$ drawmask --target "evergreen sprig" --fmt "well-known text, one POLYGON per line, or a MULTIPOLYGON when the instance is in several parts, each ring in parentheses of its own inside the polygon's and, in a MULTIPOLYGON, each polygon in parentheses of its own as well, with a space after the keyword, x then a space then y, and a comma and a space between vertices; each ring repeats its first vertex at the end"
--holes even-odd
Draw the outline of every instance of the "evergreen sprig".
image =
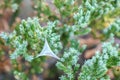
POLYGON ((78 12, 74 15, 75 21, 76 19, 76 24, 78 24, 79 28, 84 27, 85 27, 93 21, 100 18, 104 15, 109 13, 110 12, 114 11, 116 8, 120 7, 118 4, 120 3, 119 0, 114 1, 116 0, 110 0, 106 1, 102 0, 101 1, 97 0, 83 0, 82 3, 82 4, 79 8, 78 12))
POLYGON ((109 26, 103 30, 104 33, 108 38, 112 32, 115 36, 120 37, 120 19, 119 18, 117 19, 112 23, 109 25, 111 26, 109 26))
POLYGON ((56 65, 58 68, 59 69, 63 71, 65 75, 63 75, 59 78, 62 80, 75 80, 75 78, 79 68, 80 68, 80 65, 77 63, 79 58, 80 52, 77 50, 71 47, 72 48, 70 48, 64 52, 64 53, 61 59, 60 58, 60 62, 59 60, 56 65))
POLYGON ((50 22, 49 21, 48 26, 44 27, 41 27, 39 23, 39 19, 37 18, 32 18, 34 19, 29 18, 25 21, 26 20, 22 20, 21 24, 17 27, 16 28, 13 32, 9 34, 5 33, 2 33, 1 36, 6 42, 10 47, 14 49, 13 53, 11 55, 11 59, 17 59, 17 57, 21 55, 28 61, 30 61, 36 57, 34 56, 37 56, 40 52, 42 50, 45 39, 47 39, 49 44, 49 45, 53 51, 53 52, 57 54, 62 47, 61 43, 60 42, 60 36, 53 32, 54 30, 52 29, 55 29, 56 25, 57 22, 50 22))
POLYGON ((119 50, 118 44, 116 45, 114 45, 114 41, 112 40, 108 42, 104 42, 102 45, 102 51, 100 52, 101 51, 96 52, 95 56, 92 57, 92 59, 87 60, 83 66, 82 67, 81 74, 80 72, 79 80, 99 80, 97 79, 102 80, 110 80, 109 76, 107 74, 108 69, 112 68, 114 66, 119 66, 120 64, 119 65, 120 61, 119 50))

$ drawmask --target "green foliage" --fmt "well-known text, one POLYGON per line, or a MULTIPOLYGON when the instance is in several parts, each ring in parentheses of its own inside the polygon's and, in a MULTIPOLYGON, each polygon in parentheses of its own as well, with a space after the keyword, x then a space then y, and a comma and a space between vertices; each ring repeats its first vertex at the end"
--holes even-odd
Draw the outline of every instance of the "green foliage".
MULTIPOLYGON (((99 33, 103 36, 105 35, 106 41, 111 35, 112 34, 118 37, 120 36, 120 21, 118 17, 119 15, 120 1, 118 0, 82 0, 82 5, 81 3, 79 9, 78 7, 79 3, 77 3, 77 0, 54 0, 53 3, 55 6, 59 11, 59 15, 55 15, 50 9, 50 8, 46 3, 46 1, 42 0, 34 0, 34 8, 37 12, 37 16, 41 19, 35 18, 29 18, 26 20, 22 20, 21 24, 15 28, 15 30, 11 33, 1 33, 0 36, 4 40, 5 44, 9 47, 11 51, 10 55, 10 59, 12 59, 12 64, 15 65, 20 65, 20 62, 16 61, 20 58, 21 63, 24 63, 25 65, 22 64, 22 69, 17 69, 19 68, 15 67, 15 71, 13 70, 16 79, 19 80, 29 80, 27 76, 29 76, 32 74, 40 73, 43 71, 42 66, 41 68, 43 62, 45 61, 45 57, 40 57, 41 52, 46 52, 45 56, 51 56, 51 53, 57 55, 60 53, 61 58, 57 61, 56 65, 58 69, 63 71, 64 74, 60 77, 60 80, 110 80, 110 78, 107 74, 108 69, 114 68, 112 67, 115 66, 119 66, 120 64, 120 58, 119 45, 115 44, 113 40, 105 42, 102 45, 102 50, 97 52, 96 53, 91 59, 87 60, 83 66, 78 63, 79 61, 79 55, 84 52, 86 46, 80 46, 78 40, 80 35, 81 36, 86 35, 92 31, 96 33, 98 29, 100 31, 102 30, 104 34, 101 34, 102 32, 99 33), (47 25, 43 26, 40 25, 39 20, 48 21, 47 25), (25 73, 24 68, 24 67, 28 67, 29 69, 28 73, 25 73), (105 21, 110 21, 110 25, 105 25, 103 24, 107 22, 105 21), (111 13, 114 17, 110 18, 111 13), (112 14, 112 12, 117 14, 112 14), (28 65, 25 64, 27 63, 28 65)), ((17 10, 19 6, 16 4, 20 3, 19 0, 18 1, 19 2, 13 0, 13 2, 17 3, 11 6, 15 12, 17 10)), ((6 1, 8 2, 8 0, 4 0, 6 1)), ((115 72, 114 69, 113 72, 115 72)))
POLYGON ((51 13, 50 9, 46 3, 46 1, 44 0, 35 0, 33 1, 34 3, 34 7, 33 5, 34 10, 38 11, 37 12, 37 16, 39 17, 43 17, 40 15, 43 14, 49 16, 51 15, 51 13))
POLYGON ((29 80, 26 75, 27 74, 21 73, 23 72, 14 71, 15 78, 18 80, 29 80))
POLYGON ((60 14, 62 18, 70 17, 73 13, 75 10, 76 12, 77 7, 76 5, 75 7, 76 3, 77 0, 54 0, 55 7, 56 6, 59 10, 60 14), (74 6, 74 7, 73 8, 73 6, 74 6))
POLYGON ((23 20, 21 24, 13 31, 14 32, 10 34, 2 33, 1 36, 7 43, 8 45, 9 46, 14 49, 15 49, 13 53, 11 55, 11 59, 16 59, 21 55, 26 59, 24 60, 30 61, 36 57, 40 52, 42 50, 43 44, 46 38, 48 41, 49 45, 53 51, 54 53, 58 53, 58 50, 62 48, 62 46, 60 42, 60 36, 53 32, 53 29, 55 29, 56 25, 57 22, 48 22, 48 26, 46 27, 41 27, 39 23, 39 19, 37 18, 33 18, 35 19, 28 18, 27 21, 23 20))
MULTIPOLYGON (((17 65, 19 68, 20 62, 17 61, 17 59, 19 59, 21 57, 23 61, 25 59, 25 63, 22 62, 24 65, 22 65, 23 66, 23 68, 19 69, 17 67, 14 68, 16 69, 17 73, 14 75, 17 76, 17 78, 16 78, 17 80, 22 79, 22 80, 26 80, 28 77, 27 77, 28 74, 25 73, 24 71, 24 67, 32 67, 29 69, 29 75, 38 73, 42 72, 42 67, 41 68, 36 66, 41 66, 42 64, 45 61, 45 58, 44 57, 41 57, 40 58, 38 56, 40 53, 42 51, 45 40, 47 40, 47 42, 50 44, 48 45, 54 53, 58 54, 62 47, 62 45, 60 41, 60 35, 57 34, 57 33, 54 32, 56 28, 58 22, 57 21, 54 21, 54 22, 48 22, 47 26, 41 27, 39 23, 39 19, 38 18, 33 18, 33 19, 29 18, 27 20, 22 20, 21 24, 19 26, 16 27, 16 29, 12 33, 8 34, 8 33, 2 33, 0 34, 1 38, 3 38, 7 46, 9 46, 11 50, 11 53, 10 53, 10 59, 12 59, 12 63, 13 65, 17 65), (29 64, 29 66, 25 64, 25 63, 29 64), (26 77, 23 77, 23 75, 26 77), (18 74, 20 74, 19 76, 18 74), (19 79, 17 79, 18 77, 19 79)), ((48 54, 51 54, 48 52, 48 54)), ((46 56, 49 56, 49 55, 46 55, 46 56)))
MULTIPOLYGON (((75 36, 74 34, 78 33, 80 36, 80 34, 83 35, 85 33, 90 32, 90 29, 85 27, 91 25, 91 23, 92 23, 97 20, 103 18, 103 16, 104 16, 115 10, 117 9, 115 8, 119 8, 119 2, 113 1, 112 0, 106 1, 89 0, 84 0, 78 11, 74 16, 74 17, 76 23, 71 27, 66 28, 68 27, 64 28, 65 31, 66 29, 69 35, 70 34, 70 36, 67 35, 70 40, 70 38, 69 37, 75 36), (72 32, 72 36, 71 36, 70 32, 71 34, 72 32)), ((119 61, 118 52, 118 47, 116 47, 112 46, 113 42, 107 42, 109 43, 105 42, 107 43, 103 44, 103 50, 102 55, 99 53, 98 53, 90 60, 86 61, 86 62, 83 66, 81 70, 80 77, 79 75, 79 80, 99 80, 97 79, 104 80, 110 80, 109 76, 106 74, 109 68, 111 68, 113 66, 118 66, 120 59, 119 61), (107 57, 107 59, 103 59, 105 58, 107 57), (114 61, 112 60, 115 59, 114 61), (108 52, 105 52, 106 51, 108 52)), ((66 66, 64 66, 64 62, 62 63, 61 64, 59 61, 57 66, 60 70, 65 71, 66 67, 65 69, 66 66)), ((72 78, 69 77, 65 75, 60 78, 62 80, 75 80, 74 76, 72 75, 71 74, 72 78)), ((109 35, 105 34, 108 36, 110 36, 110 33, 115 33, 111 31, 110 31, 109 35)), ((64 73, 68 75, 68 73, 66 72, 64 73)), ((118 31, 119 33, 119 29, 117 29, 118 31)), ((64 35, 67 34, 66 32, 64 35)), ((63 58, 62 56, 61 60, 63 58)), ((119 28, 118 26, 117 28, 119 28)), ((111 30, 113 30, 112 28, 111 30)), ((70 71, 69 73, 71 73, 70 71)), ((119 22, 118 23, 119 25, 119 22)))
POLYGON ((60 60, 61 61, 58 61, 56 65, 58 68, 59 69, 63 71, 64 71, 65 75, 63 75, 59 78, 62 80, 75 80, 75 78, 79 68, 80 68, 80 66, 77 62, 79 58, 80 52, 79 51, 74 49, 75 48, 70 48, 64 52, 64 54, 60 60))
POLYGON ((120 37, 120 19, 119 18, 117 19, 109 26, 103 30, 104 33, 108 38, 112 32, 115 36, 116 36, 120 37))
POLYGON ((115 41, 111 40, 113 41, 103 43, 102 46, 102 50, 101 52, 97 52, 95 56, 85 62, 85 63, 82 67, 81 74, 80 72, 79 80, 99 80, 97 79, 104 80, 110 80, 109 76, 108 78, 107 75, 108 68, 109 70, 112 66, 116 66, 120 65, 119 62, 120 64, 120 58, 119 58, 120 56, 118 56, 118 49, 119 51, 118 45, 113 46, 113 42, 115 41), (106 76, 107 78, 107 79, 105 78, 106 76))
MULTIPOLYGON (((98 1, 100 0, 83 0, 82 4, 79 8, 78 13, 75 14, 74 17, 77 22, 76 23, 81 27, 85 27, 93 21, 97 19, 102 17, 104 15, 112 11, 114 11, 115 8, 120 6, 118 4, 120 3, 113 0, 103 1, 105 0, 98 1)), ((118 1, 120 0, 116 0, 118 1)))

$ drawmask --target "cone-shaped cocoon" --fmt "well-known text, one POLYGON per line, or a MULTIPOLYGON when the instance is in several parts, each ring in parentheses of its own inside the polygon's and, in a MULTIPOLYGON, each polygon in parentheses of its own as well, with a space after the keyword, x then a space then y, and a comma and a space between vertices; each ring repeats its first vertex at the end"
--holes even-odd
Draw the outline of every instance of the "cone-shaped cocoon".
POLYGON ((43 56, 49 56, 53 57, 57 59, 61 59, 55 55, 49 46, 48 42, 45 38, 45 43, 43 48, 39 55, 36 57, 43 56))

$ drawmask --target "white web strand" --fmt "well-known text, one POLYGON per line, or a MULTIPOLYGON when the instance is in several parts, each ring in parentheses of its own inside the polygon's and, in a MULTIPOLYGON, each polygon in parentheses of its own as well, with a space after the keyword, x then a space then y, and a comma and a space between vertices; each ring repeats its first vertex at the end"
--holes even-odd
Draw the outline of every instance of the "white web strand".
POLYGON ((45 43, 43 48, 39 55, 36 57, 43 56, 48 56, 53 57, 57 59, 61 59, 60 58, 56 56, 49 46, 48 42, 45 38, 45 43))

